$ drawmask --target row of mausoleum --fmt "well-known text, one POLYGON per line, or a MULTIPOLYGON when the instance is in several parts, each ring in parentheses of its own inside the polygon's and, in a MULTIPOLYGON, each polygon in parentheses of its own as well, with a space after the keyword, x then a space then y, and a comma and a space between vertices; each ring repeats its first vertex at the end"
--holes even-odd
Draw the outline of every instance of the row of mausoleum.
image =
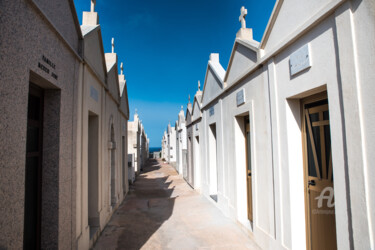
POLYGON ((149 155, 149 140, 145 131, 144 126, 139 118, 139 115, 136 113, 134 116, 134 120, 128 122, 128 160, 130 169, 129 176, 130 183, 134 182, 136 176, 139 175, 145 165, 149 155))
POLYGON ((375 189, 375 168, 371 167, 375 159, 375 126, 374 98, 375 66, 375 6, 372 0, 345 0, 311 1, 277 0, 261 42, 254 41, 251 29, 246 28, 245 17, 248 11, 241 7, 241 27, 235 38, 228 66, 224 69, 217 53, 210 54, 202 92, 199 86, 191 104, 190 99, 185 112, 180 112, 174 129, 169 126, 162 140, 163 158, 173 164, 186 181, 220 209, 224 214, 240 224, 262 249, 374 249, 375 215, 375 197, 371 190, 375 189))
MULTIPOLYGON (((91 0, 91 11, 83 13, 82 25, 79 24, 73 0, 50 1, 40 0, 0 1, 1 17, 0 34, 0 114, 0 216, 0 249, 90 249, 129 190, 128 135, 129 106, 128 102, 127 83, 115 51, 114 39, 112 39, 112 51, 105 53, 98 14, 95 10, 95 0, 91 0)), ((148 140, 142 126, 139 150, 148 151, 148 140)))

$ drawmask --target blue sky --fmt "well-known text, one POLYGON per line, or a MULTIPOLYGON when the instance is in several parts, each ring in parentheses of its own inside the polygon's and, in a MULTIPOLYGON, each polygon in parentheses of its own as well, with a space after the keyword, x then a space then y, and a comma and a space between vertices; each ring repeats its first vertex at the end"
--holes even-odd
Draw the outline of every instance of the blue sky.
MULTIPOLYGON (((219 53, 222 66, 226 69, 237 31, 241 27, 239 19, 241 5, 248 9, 248 14, 246 18, 247 27, 253 28, 254 40, 261 41, 265 29, 276 0, 265 0, 261 1, 249 0, 97 0, 96 10, 99 14, 99 21, 101 26, 105 53, 111 51, 111 38, 115 37, 115 51, 118 55, 119 61, 124 63, 124 72, 127 82, 129 105, 132 120, 136 108, 144 126, 147 134, 150 139, 150 147, 160 147, 163 133, 167 126, 169 121, 174 125, 182 104, 186 110, 189 94, 193 97, 197 89, 198 79, 203 84, 206 69, 210 53, 219 53)), ((82 20, 82 11, 90 11, 90 0, 74 0, 80 24, 82 20)))

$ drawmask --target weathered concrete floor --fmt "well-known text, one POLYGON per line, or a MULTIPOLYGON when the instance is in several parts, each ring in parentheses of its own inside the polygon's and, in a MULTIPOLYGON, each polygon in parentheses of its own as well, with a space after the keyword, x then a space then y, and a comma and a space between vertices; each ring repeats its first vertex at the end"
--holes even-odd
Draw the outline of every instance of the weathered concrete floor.
POLYGON ((173 167, 154 160, 150 160, 144 170, 130 190, 125 200, 113 216, 95 245, 94 249, 187 249, 259 249, 255 243, 234 223, 223 215, 212 203, 192 189, 177 173, 173 167))

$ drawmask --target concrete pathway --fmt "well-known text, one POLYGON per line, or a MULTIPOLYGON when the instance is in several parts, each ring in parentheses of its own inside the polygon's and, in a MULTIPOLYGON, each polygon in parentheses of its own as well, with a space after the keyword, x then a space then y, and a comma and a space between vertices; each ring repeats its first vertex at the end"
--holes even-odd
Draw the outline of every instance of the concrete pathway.
POLYGON ((94 250, 105 249, 195 249, 259 249, 255 243, 234 223, 223 215, 216 206, 193 190, 171 166, 155 160, 149 160, 148 165, 131 188, 127 197, 113 216, 95 245, 94 250))

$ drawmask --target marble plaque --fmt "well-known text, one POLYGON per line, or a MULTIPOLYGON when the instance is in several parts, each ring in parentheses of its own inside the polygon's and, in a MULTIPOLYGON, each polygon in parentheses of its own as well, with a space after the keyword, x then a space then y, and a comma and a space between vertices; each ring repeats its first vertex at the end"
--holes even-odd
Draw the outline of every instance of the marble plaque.
POLYGON ((292 54, 291 53, 289 61, 290 65, 290 72, 291 76, 292 76, 312 66, 311 63, 310 53, 309 44, 307 44, 302 47, 292 54))
POLYGON ((90 86, 90 97, 96 101, 97 103, 98 101, 98 97, 99 99, 98 92, 93 86, 90 86))
POLYGON ((212 116, 214 115, 214 107, 210 107, 209 111, 209 115, 212 116))
POLYGON ((239 106, 245 103, 245 93, 244 89, 241 89, 238 93, 237 91, 236 98, 237 106, 239 106))

